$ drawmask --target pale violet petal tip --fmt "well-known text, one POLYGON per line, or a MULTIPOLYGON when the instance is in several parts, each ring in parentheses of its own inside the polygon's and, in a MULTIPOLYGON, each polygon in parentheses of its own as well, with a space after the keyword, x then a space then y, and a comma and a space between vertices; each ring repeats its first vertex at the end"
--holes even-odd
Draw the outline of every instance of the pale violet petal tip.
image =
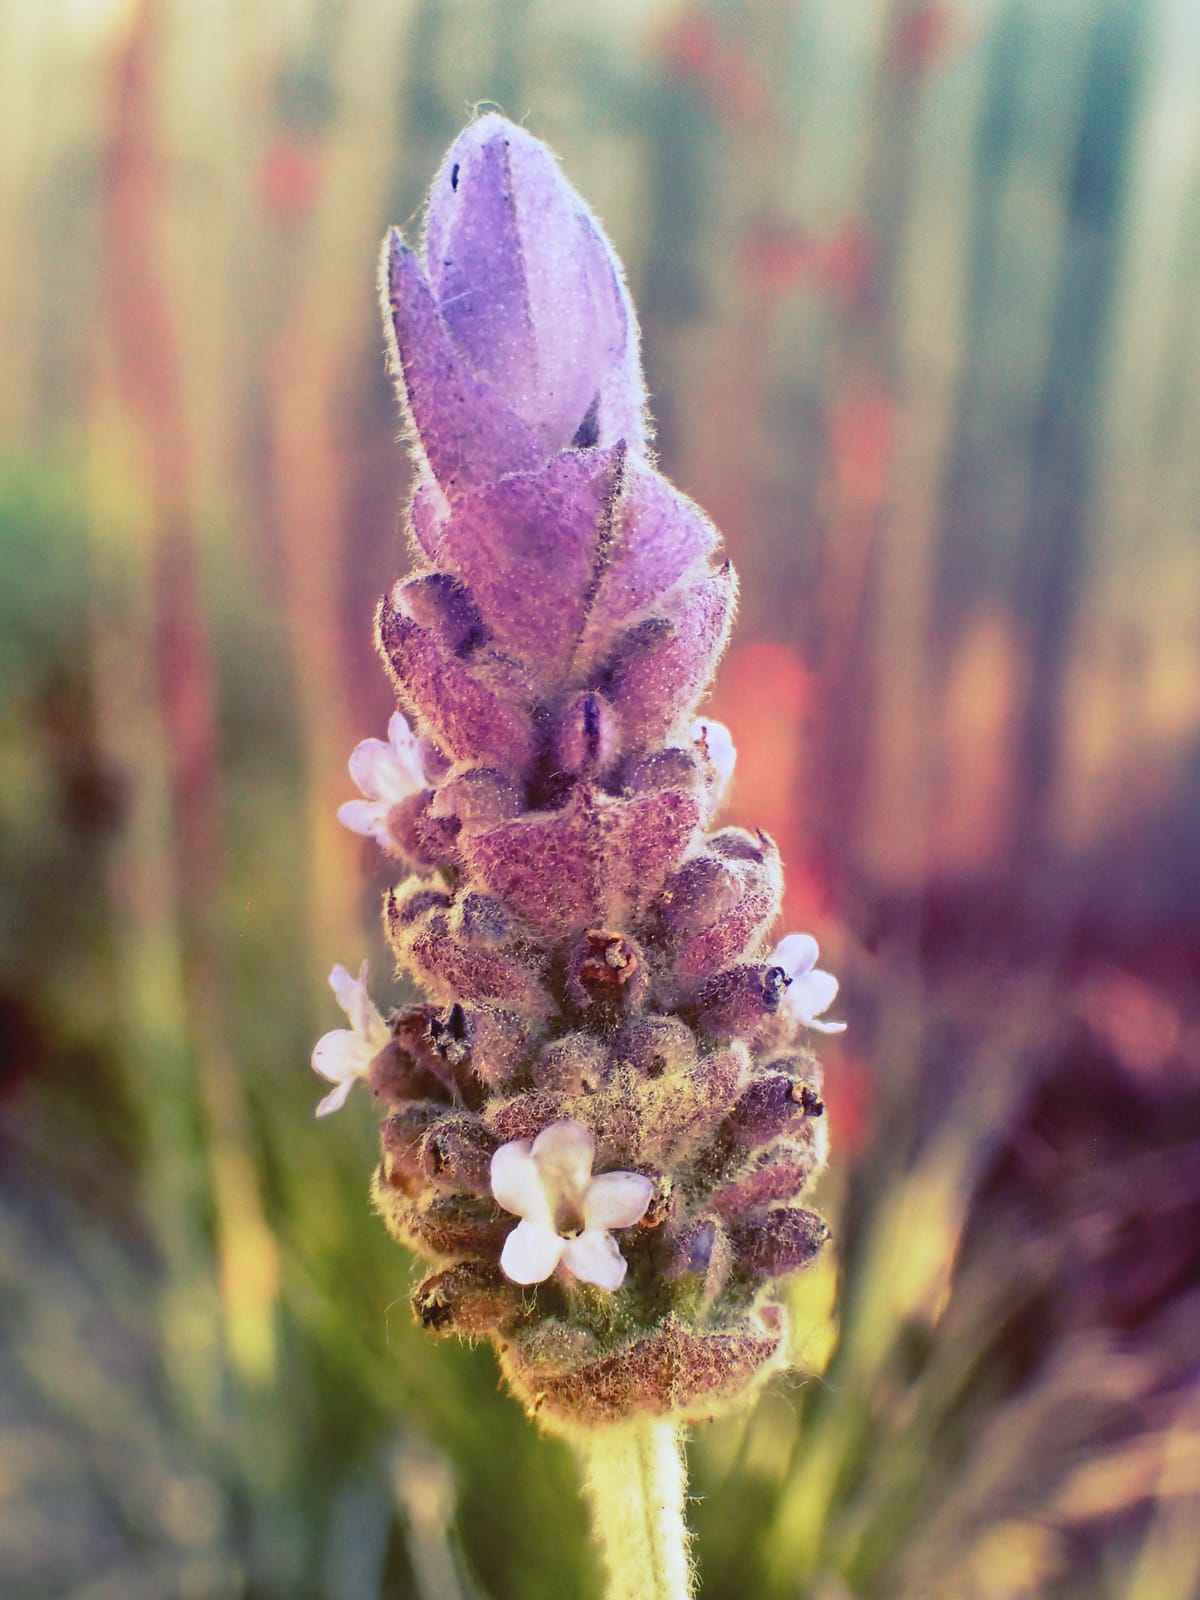
POLYGON ((354 1003, 359 981, 355 979, 345 967, 339 964, 332 969, 328 981, 342 1010, 349 1014, 354 1003))
POLYGON ((781 940, 773 953, 772 961, 786 971, 789 977, 795 980, 810 971, 815 964, 819 951, 818 943, 810 934, 792 933, 781 940))
POLYGON ((834 1002, 839 989, 838 980, 831 974, 819 969, 813 969, 796 979, 787 993, 786 1000, 789 1007, 805 1017, 819 1016, 834 1002))
POLYGON ((361 799, 345 802, 339 809, 337 815, 339 822, 350 830, 364 837, 378 838, 381 828, 386 829, 386 811, 381 814, 382 809, 379 803, 361 799))
POLYGON ((414 787, 391 745, 375 738, 369 738, 357 744, 349 759, 349 772, 356 785, 368 800, 394 804, 414 791, 414 787))

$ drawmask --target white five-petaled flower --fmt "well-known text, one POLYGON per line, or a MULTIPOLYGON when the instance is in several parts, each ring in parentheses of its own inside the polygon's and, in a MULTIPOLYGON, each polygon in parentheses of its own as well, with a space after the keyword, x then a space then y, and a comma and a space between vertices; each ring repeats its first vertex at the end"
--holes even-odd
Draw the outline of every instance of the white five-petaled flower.
POLYGON ((733 773, 736 760, 736 751, 730 731, 724 724, 711 719, 702 719, 694 722, 690 730, 693 741, 704 746, 705 752, 716 774, 709 806, 710 815, 715 815, 723 802, 733 773))
POLYGON ((428 787, 420 743, 404 716, 398 711, 389 719, 387 743, 373 737, 362 741, 355 747, 348 764, 351 776, 364 797, 344 803, 338 811, 338 819, 352 831, 374 839, 384 849, 395 849, 398 845, 388 826, 393 806, 428 787))
POLYGON ((846 1023, 817 1020, 832 1003, 838 992, 838 980, 832 975, 815 967, 819 951, 817 941, 809 934, 789 934, 778 944, 771 958, 772 964, 783 969, 791 981, 780 1002, 780 1009, 803 1025, 826 1034, 840 1033, 846 1029, 846 1023))
POLYGON ((578 1122, 566 1118, 549 1125, 533 1140, 518 1140, 504 1144, 493 1155, 491 1165, 492 1194, 501 1206, 522 1219, 506 1240, 499 1264, 507 1277, 518 1284, 534 1284, 548 1279, 560 1263, 578 1279, 613 1292, 621 1285, 628 1268, 609 1229, 629 1227, 643 1218, 655 1189, 652 1180, 641 1174, 623 1171, 591 1176, 596 1141, 590 1131, 578 1122))
POLYGON ((391 1035, 388 1026, 367 992, 368 965, 364 960, 357 980, 341 965, 334 966, 329 981, 339 1004, 350 1020, 351 1028, 331 1031, 320 1039, 312 1051, 311 1065, 316 1072, 334 1084, 335 1088, 319 1102, 316 1111, 318 1117, 330 1114, 342 1106, 355 1082, 367 1079, 371 1062, 390 1043, 391 1035))

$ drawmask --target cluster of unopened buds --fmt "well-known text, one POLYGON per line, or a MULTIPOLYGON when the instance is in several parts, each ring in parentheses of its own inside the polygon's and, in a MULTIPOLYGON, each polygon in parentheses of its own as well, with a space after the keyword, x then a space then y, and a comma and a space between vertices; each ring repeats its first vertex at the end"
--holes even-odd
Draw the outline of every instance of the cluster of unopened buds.
POLYGON ((367 992, 367 973, 335 968, 330 983, 351 1024, 318 1042, 312 1066, 334 1085, 317 1110, 334 1111, 359 1079, 387 1106, 374 1200, 396 1238, 435 1268, 412 1296, 417 1318, 432 1332, 494 1339, 513 1390, 549 1425, 709 1415, 751 1388, 784 1359, 785 1321, 771 1284, 814 1259, 827 1235, 822 1219, 796 1202, 826 1154, 820 1079, 805 1033, 841 1029, 822 1017, 838 990, 803 933, 771 946, 783 878, 771 838, 714 823, 735 762, 729 731, 695 713, 726 639, 736 584, 710 521, 656 471, 647 449, 636 321, 617 260, 597 224, 541 143, 492 114, 471 124, 449 152, 430 195, 422 259, 393 231, 384 247, 384 291, 394 366, 419 471, 409 514, 417 566, 380 606, 377 635, 401 704, 383 740, 360 743, 349 765, 362 797, 343 806, 340 819, 395 861, 400 881, 385 896, 385 930, 399 970, 425 998, 382 1016, 367 992))

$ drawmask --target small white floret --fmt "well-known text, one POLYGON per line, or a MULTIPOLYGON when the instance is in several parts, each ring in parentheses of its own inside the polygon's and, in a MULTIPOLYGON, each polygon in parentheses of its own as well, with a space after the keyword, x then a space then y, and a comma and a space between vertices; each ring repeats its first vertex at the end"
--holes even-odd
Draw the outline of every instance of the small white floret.
POLYGON ((364 798, 347 802, 340 807, 337 818, 349 829, 366 837, 372 837, 384 850, 395 851, 400 845, 390 831, 389 820, 393 807, 428 786, 420 742, 401 713, 395 712, 389 722, 387 743, 373 737, 360 742, 349 759, 349 772, 364 798))
POLYGON ((772 964, 783 969, 791 981, 780 1003, 780 1010, 804 1026, 828 1034, 840 1033, 847 1027, 844 1022, 818 1020, 833 1002, 838 992, 838 980, 830 973, 817 969, 815 965, 819 952, 817 941, 809 934, 790 934, 779 943, 770 959, 772 964))
POLYGON ((510 1141, 495 1151, 491 1166, 492 1192, 499 1205, 522 1219, 506 1240, 499 1265, 510 1280, 523 1285, 545 1281, 560 1265, 579 1279, 610 1291, 618 1289, 628 1269, 610 1230, 632 1226, 643 1217, 654 1192, 653 1181, 640 1173, 616 1172, 591 1176, 596 1143, 589 1129, 566 1118, 548 1126, 533 1140, 510 1141))
POLYGON ((368 965, 364 960, 357 980, 341 964, 334 967, 329 980, 338 1002, 350 1021, 351 1028, 330 1031, 320 1039, 312 1052, 311 1065, 317 1073, 335 1085, 334 1089, 321 1100, 316 1109, 317 1117, 328 1115, 342 1106, 355 1082, 367 1079, 372 1061, 391 1042, 390 1030, 367 992, 368 965))

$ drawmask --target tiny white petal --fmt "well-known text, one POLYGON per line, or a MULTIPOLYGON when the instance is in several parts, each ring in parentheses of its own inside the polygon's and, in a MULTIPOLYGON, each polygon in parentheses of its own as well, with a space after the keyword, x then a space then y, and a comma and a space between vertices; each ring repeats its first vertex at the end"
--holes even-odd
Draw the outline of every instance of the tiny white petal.
POLYGON ((845 1023, 815 1020, 833 1003, 839 989, 838 980, 831 974, 820 969, 801 970, 792 981, 781 1002, 784 1011, 805 1026, 823 1033, 838 1033, 845 1030, 845 1023))
POLYGON ((390 842, 386 819, 391 808, 378 802, 359 799, 344 803, 338 810, 337 817, 344 826, 360 835, 373 838, 383 846, 390 842))
POLYGON ((350 756, 348 766, 351 777, 364 796, 373 801, 393 801, 402 799, 413 790, 402 783, 395 753, 389 744, 376 738, 368 738, 357 745, 350 756))
POLYGON ((354 1077, 348 1077, 321 1099, 316 1108, 315 1114, 318 1118, 326 1116, 338 1110, 344 1104, 355 1081, 354 1077))
POLYGON ((411 792, 417 792, 426 786, 426 777, 419 740, 401 712, 397 711, 390 718, 388 726, 388 742, 400 774, 411 792))
POLYGON ((576 1238, 568 1242, 562 1256, 563 1263, 579 1279, 610 1291, 618 1289, 626 1276, 627 1265, 611 1233, 599 1228, 588 1228, 576 1238))
POLYGON ((550 1193, 569 1202, 581 1203, 589 1183, 595 1148, 594 1137, 585 1126, 569 1118, 551 1124, 539 1133, 532 1146, 532 1155, 540 1173, 544 1188, 550 1193))
POLYGON ((542 1223, 525 1219, 507 1236, 500 1260, 501 1269, 510 1280, 519 1284, 532 1284, 544 1281, 553 1273, 563 1255, 566 1244, 551 1228, 542 1223))
POLYGON ((778 944, 771 958, 772 963, 783 968, 789 977, 794 980, 809 972, 815 965, 819 951, 817 941, 809 934, 795 933, 787 936, 778 944))
POLYGON ((369 996, 366 986, 369 966, 364 962, 356 979, 341 964, 333 967, 329 981, 339 1004, 346 1013, 351 1023, 350 1029, 337 1029, 326 1034, 316 1043, 311 1058, 312 1069, 338 1086, 338 1091, 325 1097, 318 1107, 318 1115, 324 1115, 339 1108, 355 1081, 367 1078, 372 1060, 391 1042, 390 1030, 369 996))
POLYGON ((342 1010, 349 1016, 354 1006, 356 992, 361 979, 355 979, 345 967, 339 964, 332 969, 328 981, 342 1010))
POLYGON ((600 1175, 592 1179, 583 1200, 583 1218, 586 1230, 631 1227, 643 1217, 653 1195, 654 1185, 651 1179, 641 1174, 629 1172, 615 1172, 600 1175))
POLYGON ((795 980, 785 995, 785 1004, 803 1017, 810 1018, 820 1015, 831 1005, 838 992, 839 982, 832 974, 816 969, 795 980))
MULTIPOLYGON (((347 983, 340 981, 337 991, 339 1002, 349 1017, 353 1030, 363 1037, 364 1048, 368 1048, 373 1058, 390 1040, 390 1031, 367 991, 368 965, 364 960, 358 978, 347 983)), ((345 969, 334 969, 344 974, 345 969)))
POLYGON ((318 1041, 311 1055, 311 1067, 329 1082, 352 1084, 355 1079, 364 1075, 373 1057, 365 1051, 362 1038, 350 1030, 341 1029, 329 1032, 318 1041))
POLYGON ((708 758, 716 773, 716 778, 711 805, 714 812, 720 807, 733 774, 736 761, 736 752, 731 733, 727 726, 714 720, 704 719, 693 723, 692 734, 695 743, 703 742, 708 758))
POLYGON ((541 1172, 533 1158, 531 1141, 519 1140, 506 1143, 493 1153, 490 1170, 492 1194, 502 1208, 516 1215, 549 1228, 553 1221, 552 1211, 544 1189, 541 1172))

